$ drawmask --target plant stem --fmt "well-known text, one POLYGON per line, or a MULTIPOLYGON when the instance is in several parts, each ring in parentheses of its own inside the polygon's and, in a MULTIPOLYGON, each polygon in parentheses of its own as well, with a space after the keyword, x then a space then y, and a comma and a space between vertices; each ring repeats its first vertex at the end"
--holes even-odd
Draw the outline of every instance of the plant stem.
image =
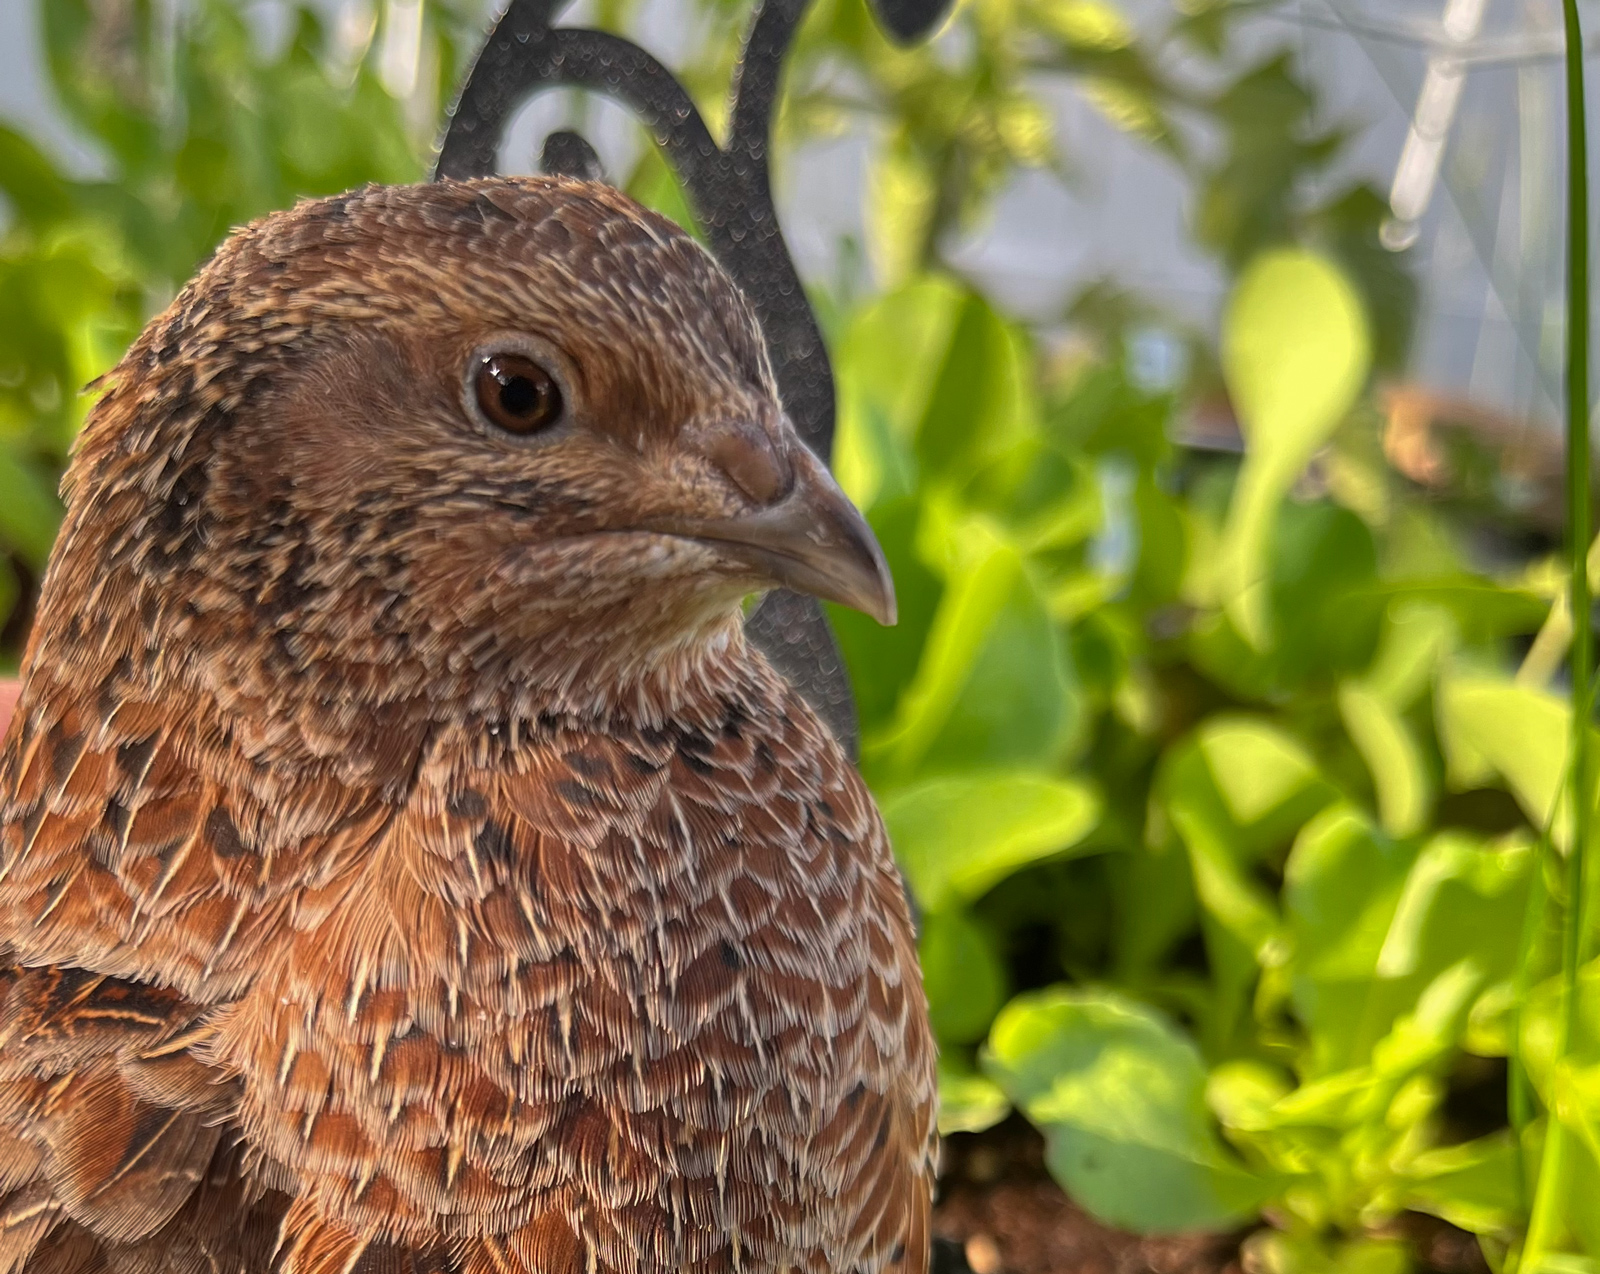
POLYGON ((1551 898, 1546 876, 1555 857, 1551 833, 1555 813, 1553 808, 1536 848, 1524 921, 1518 949, 1517 969, 1513 982, 1514 994, 1508 1064, 1508 1113, 1516 1144, 1516 1171, 1519 1206, 1526 1213, 1532 1206, 1532 1186, 1527 1168, 1526 1151, 1529 1129, 1536 1115, 1535 1093, 1521 1056, 1523 1009, 1532 988, 1534 965, 1538 955, 1538 937, 1551 898))
POLYGON ((1526 1274, 1536 1274, 1562 1227, 1562 1206, 1568 1195, 1573 1146, 1560 1115, 1562 1072, 1578 1019, 1578 976, 1585 956, 1587 921, 1586 863, 1593 796, 1589 741, 1593 685, 1593 641, 1590 591, 1586 558, 1591 533, 1588 363, 1589 351, 1588 208, 1586 122, 1581 33, 1576 0, 1563 0, 1568 128, 1568 221, 1566 427, 1566 487, 1570 604, 1573 628, 1570 668, 1572 705, 1569 773, 1572 784, 1572 830, 1567 867, 1568 892, 1562 959, 1562 1007, 1551 1077, 1550 1111, 1535 1200, 1519 1268, 1526 1274))

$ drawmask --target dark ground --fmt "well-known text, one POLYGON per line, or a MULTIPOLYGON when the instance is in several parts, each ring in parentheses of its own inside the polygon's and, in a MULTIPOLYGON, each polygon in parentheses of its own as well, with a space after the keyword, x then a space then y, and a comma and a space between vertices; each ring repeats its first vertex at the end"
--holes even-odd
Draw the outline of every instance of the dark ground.
MULTIPOLYGON (((1015 1117, 983 1134, 958 1134, 946 1139, 940 1200, 935 1211, 934 1233, 943 1241, 935 1251, 933 1274, 1144 1274, 1253 1274, 1240 1251, 1246 1232, 1141 1238, 1100 1224, 1070 1201, 1045 1171, 1042 1139, 1030 1126, 1015 1117)), ((1401 1229, 1413 1240, 1418 1274, 1489 1274, 1474 1237, 1431 1217, 1407 1216, 1401 1229)))

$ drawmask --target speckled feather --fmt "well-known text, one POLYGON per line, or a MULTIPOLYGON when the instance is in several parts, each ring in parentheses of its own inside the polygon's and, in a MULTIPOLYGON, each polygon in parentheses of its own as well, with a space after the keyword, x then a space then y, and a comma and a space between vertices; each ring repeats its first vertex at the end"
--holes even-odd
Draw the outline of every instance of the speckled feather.
POLYGON ((238 233, 133 347, 91 415, 67 480, 68 516, 49 570, 0 771, 0 1274, 514 1274, 925 1270, 935 1133, 933 1055, 905 900, 871 796, 825 727, 740 635, 738 597, 759 581, 702 542, 639 531, 659 515, 736 516, 749 501, 712 461, 731 445, 795 455, 748 306, 705 254, 679 231, 602 186, 537 179, 370 189, 276 215, 238 233), (548 445, 486 437, 462 412, 460 368, 496 332, 533 333, 564 367, 573 422, 548 445))

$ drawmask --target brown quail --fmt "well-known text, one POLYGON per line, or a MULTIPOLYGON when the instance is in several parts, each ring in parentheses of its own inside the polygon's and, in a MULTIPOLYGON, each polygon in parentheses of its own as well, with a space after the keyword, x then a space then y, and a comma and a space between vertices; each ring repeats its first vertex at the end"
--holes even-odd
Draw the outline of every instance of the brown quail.
POLYGON ((924 1271, 935 1141, 933 1052, 907 909, 877 809, 836 740, 741 635, 742 598, 778 584, 893 617, 893 590, 872 533, 785 419, 750 307, 705 252, 677 228, 605 187, 560 178, 379 188, 305 204, 235 233, 108 377, 65 479, 66 519, 48 571, 0 768, 0 1274, 630 1274, 924 1271))

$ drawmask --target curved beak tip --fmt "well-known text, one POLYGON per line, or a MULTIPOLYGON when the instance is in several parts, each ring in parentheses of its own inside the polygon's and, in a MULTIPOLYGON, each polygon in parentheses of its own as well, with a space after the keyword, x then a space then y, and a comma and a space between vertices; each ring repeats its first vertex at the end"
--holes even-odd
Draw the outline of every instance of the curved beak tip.
POLYGON ((869 596, 864 596, 859 603, 850 603, 885 627, 896 626, 898 619, 897 597, 892 575, 875 540, 872 545, 876 568, 875 588, 869 596))

